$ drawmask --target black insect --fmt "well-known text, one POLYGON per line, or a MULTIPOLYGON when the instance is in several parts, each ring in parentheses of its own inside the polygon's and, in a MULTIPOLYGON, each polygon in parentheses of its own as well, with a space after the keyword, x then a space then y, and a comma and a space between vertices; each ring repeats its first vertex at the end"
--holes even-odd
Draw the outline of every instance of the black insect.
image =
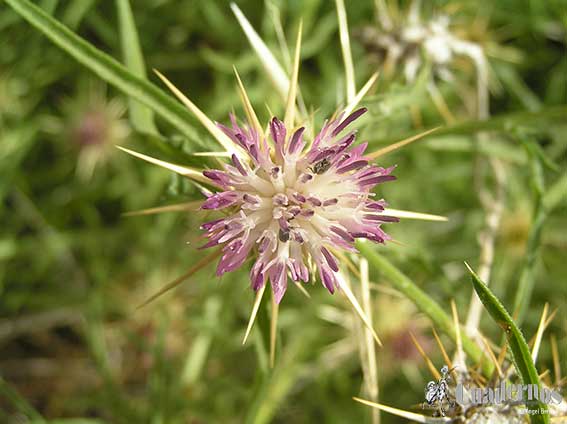
POLYGON ((448 382, 450 379, 450 373, 453 369, 449 370, 447 366, 443 366, 441 369, 442 377, 436 382, 431 380, 427 385, 425 391, 425 399, 427 404, 431 406, 436 406, 440 415, 444 417, 445 415, 445 405, 448 404, 451 408, 454 404, 449 389, 448 382))
POLYGON ((281 242, 285 242, 289 241, 290 237, 290 232, 288 231, 286 231, 280 228, 278 235, 278 237, 281 242))
POLYGON ((311 168, 311 169, 315 174, 319 175, 325 173, 331 166, 331 162, 326 158, 325 158, 320 161, 314 164, 311 168))

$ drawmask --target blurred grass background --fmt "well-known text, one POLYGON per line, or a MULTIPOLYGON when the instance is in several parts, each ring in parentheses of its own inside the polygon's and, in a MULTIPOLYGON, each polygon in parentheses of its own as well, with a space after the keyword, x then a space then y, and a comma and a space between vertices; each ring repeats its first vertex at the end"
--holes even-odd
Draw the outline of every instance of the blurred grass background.
MULTIPOLYGON (((245 347, 241 343, 253 299, 245 269, 217 279, 212 265, 155 302, 137 311, 134 307, 201 259, 199 226, 206 216, 202 212, 123 217, 124 212, 201 198, 197 190, 181 178, 127 156, 113 147, 115 143, 147 152, 159 152, 184 163, 196 160, 186 155, 211 142, 195 121, 197 140, 186 140, 158 119, 161 137, 149 136, 130 126, 126 97, 91 74, 16 15, 4 2, 0 8, 0 347, 0 421, 89 423, 322 422, 337 423, 370 421, 369 409, 352 401, 361 391, 363 375, 357 347, 355 320, 343 298, 315 286, 308 300, 291 287, 280 310, 280 343, 276 368, 270 371, 258 328, 245 347), (88 146, 104 146, 92 175, 81 171, 88 163, 88 146)), ((485 216, 472 181, 478 129, 493 129, 479 151, 502 160, 506 171, 504 212, 497 237, 491 288, 512 309, 534 214, 533 175, 522 139, 535 143, 551 166, 544 166, 546 196, 554 205, 545 224, 535 266, 535 289, 522 327, 528 339, 535 333, 544 303, 560 310, 545 337, 538 369, 553 368, 550 335, 558 342, 562 369, 567 373, 567 283, 566 121, 567 113, 566 1, 498 0, 484 6, 470 0, 428 2, 424 13, 454 9, 456 23, 486 48, 491 64, 491 120, 477 123, 452 85, 440 82, 440 89, 457 120, 426 140, 384 157, 381 166, 397 165, 397 182, 379 188, 393 208, 448 215, 446 224, 407 220, 387 227, 398 243, 378 248, 449 312, 453 298, 464 321, 472 290, 462 262, 478 265, 478 236, 485 216)), ((218 0, 136 0, 131 2, 147 69, 159 69, 213 119, 225 122, 230 111, 241 112, 232 66, 236 66, 264 123, 270 116, 265 105, 278 114, 284 109, 230 10, 229 3, 218 0)), ((334 1, 237 1, 240 7, 274 52, 279 50, 272 18, 276 6, 290 45, 301 17, 304 29, 300 82, 302 93, 319 124, 343 102, 344 78, 334 1)), ((409 337, 413 332, 440 368, 442 362, 427 320, 380 275, 372 275, 374 320, 385 346, 377 352, 381 402, 405 408, 422 403, 425 383, 432 378, 409 337)), ((363 103, 371 109, 358 134, 373 150, 421 130, 445 124, 420 81, 408 86, 402 79, 381 77, 377 88, 363 103), (419 110, 422 127, 417 126, 411 108, 419 110)), ((120 32, 114 0, 43 0, 35 3, 103 51, 122 61, 120 32)), ((372 0, 346 3, 351 32, 375 23, 372 0)), ((355 37, 351 38, 359 87, 380 65, 355 37)), ((474 90, 474 75, 466 62, 456 74, 465 92, 474 90)), ((502 334, 485 316, 480 327, 498 345, 502 334)), ((261 309, 258 326, 268 326, 267 312, 261 309)), ((382 416, 383 422, 398 422, 395 418, 382 416)), ((153 73, 148 78, 161 87, 153 73)), ((443 338, 450 351, 454 344, 443 338)))

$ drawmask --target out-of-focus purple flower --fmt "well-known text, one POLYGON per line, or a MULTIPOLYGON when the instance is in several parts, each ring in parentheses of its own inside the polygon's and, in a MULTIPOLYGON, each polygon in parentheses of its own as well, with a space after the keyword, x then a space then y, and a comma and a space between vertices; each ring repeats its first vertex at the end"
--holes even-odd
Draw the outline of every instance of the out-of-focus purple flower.
POLYGON ((276 302, 280 302, 287 288, 288 275, 294 281, 308 282, 310 274, 318 274, 324 286, 333 294, 337 285, 335 275, 340 266, 332 251, 356 251, 353 245, 356 238, 364 238, 382 244, 390 238, 381 228, 382 222, 392 222, 398 219, 383 214, 386 203, 382 200, 375 200, 371 191, 377 184, 396 179, 391 174, 393 167, 387 169, 369 164, 363 155, 366 148, 366 143, 353 147, 355 131, 340 135, 347 126, 367 111, 363 107, 343 119, 342 115, 325 123, 311 144, 304 141, 304 127, 291 132, 277 117, 270 122, 270 135, 266 138, 250 125, 241 127, 231 115, 232 126, 218 125, 224 133, 247 153, 247 162, 232 154, 232 163, 224 166, 224 170, 208 170, 203 174, 223 190, 209 196, 202 205, 203 209, 229 211, 228 216, 201 225, 209 241, 204 247, 222 245, 222 255, 216 272, 219 276, 240 267, 249 255, 258 253, 250 274, 252 289, 259 290, 269 279, 276 302))

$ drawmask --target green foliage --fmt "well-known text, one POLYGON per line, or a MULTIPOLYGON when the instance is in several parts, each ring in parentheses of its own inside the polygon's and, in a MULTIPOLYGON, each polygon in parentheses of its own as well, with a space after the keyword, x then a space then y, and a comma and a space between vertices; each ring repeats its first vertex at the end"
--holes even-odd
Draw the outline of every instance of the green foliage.
MULTIPOLYGON (((133 16, 129 0, 116 0, 116 4, 118 13, 121 42, 121 47, 126 67, 135 75, 143 79, 147 77, 143 57, 133 16)), ((153 119, 153 111, 143 105, 137 103, 136 100, 131 100, 130 109, 130 116, 133 127, 140 131, 155 134, 157 131, 153 119)))
MULTIPOLYGON (((515 366, 525 385, 530 384, 541 388, 540 380, 526 341, 520 330, 500 301, 490 290, 482 280, 469 268, 473 285, 476 292, 484 306, 492 318, 505 333, 508 344, 513 356, 515 366)), ((539 411, 530 417, 532 423, 549 423, 549 418, 547 405, 543 402, 539 400, 534 400, 533 404, 527 405, 529 409, 539 411)))
MULTIPOLYGON (((331 296, 318 284, 305 286, 312 298, 307 299, 292 284, 282 304, 276 365, 269 369, 269 313, 263 303, 246 346, 241 344, 253 300, 248 278, 250 265, 217 279, 213 263, 191 276, 183 285, 138 311, 136 306, 203 258, 200 223, 215 217, 199 210, 124 218, 125 212, 203 199, 200 189, 188 180, 125 155, 113 147, 116 143, 167 161, 193 167, 218 168, 218 159, 193 155, 197 151, 220 150, 190 112, 165 90, 149 70, 157 68, 213 120, 226 123, 230 112, 243 116, 232 67, 236 66, 262 124, 285 109, 225 0, 68 0, 4 0, 0 9, 0 262, 0 422, 73 423, 302 422, 370 422, 371 410, 352 401, 352 396, 367 396, 357 322, 341 293, 331 296), (90 179, 81 178, 86 143, 101 139, 101 156, 90 179)), ((491 116, 484 121, 475 117, 475 76, 465 58, 454 73, 456 82, 435 80, 455 121, 447 123, 429 95, 430 67, 424 67, 413 84, 405 82, 400 71, 386 76, 379 52, 367 50, 359 35, 365 26, 374 24, 374 1, 346 2, 358 89, 379 69, 382 75, 363 103, 371 112, 360 122, 359 137, 373 151, 429 128, 442 126, 434 135, 378 159, 379 166, 396 166, 397 181, 379 187, 376 198, 386 198, 391 208, 445 215, 448 223, 403 220, 386 228, 395 241, 379 247, 361 243, 359 252, 369 260, 374 325, 385 346, 377 351, 381 403, 407 409, 423 401, 423 388, 431 378, 409 335, 414 333, 438 369, 444 361, 430 333, 431 325, 439 330, 448 352, 455 349, 450 303, 453 299, 464 321, 472 292, 461 262, 479 263, 479 243, 486 213, 478 198, 478 180, 493 191, 494 176, 477 163, 500 159, 506 175, 502 221, 496 235, 490 290, 508 306, 527 336, 535 333, 544 302, 564 313, 567 297, 565 253, 567 244, 567 144, 565 140, 567 103, 565 7, 562 1, 497 0, 490 9, 466 0, 437 1, 425 7, 427 17, 437 10, 453 11, 460 28, 486 47, 491 67, 491 116)), ((285 69, 291 65, 282 45, 292 45, 301 18, 304 30, 300 81, 301 95, 318 126, 345 101, 343 67, 334 2, 317 0, 260 2, 244 0, 237 3, 285 69)), ((492 366, 478 345, 461 333, 469 363, 489 375, 492 366)), ((562 370, 567 368, 565 320, 556 319, 546 331, 557 339, 562 370)), ((553 352, 545 336, 538 360, 540 370, 551 369, 545 384, 555 385, 553 352)), ((519 332, 510 326, 515 362, 526 354, 519 332)), ((500 334, 483 319, 480 330, 497 345, 500 334)), ((485 293, 489 307, 510 325, 495 297, 485 293)), ((535 378, 525 357, 518 367, 528 380, 535 378)), ((353 292, 360 297, 360 283, 352 278, 353 292)), ((396 421, 382 414, 382 423, 396 421)))
MULTIPOLYGON (((195 131, 190 123, 192 118, 188 111, 170 97, 144 79, 141 70, 141 58, 135 53, 128 53, 126 61, 132 72, 128 70, 114 59, 79 37, 59 22, 53 19, 40 8, 25 0, 5 0, 9 5, 66 52, 101 78, 118 88, 126 94, 152 108, 188 138, 197 139, 195 131)), ((124 32, 129 34, 122 36, 131 42, 134 37, 132 28, 124 27, 124 32)), ((127 19, 127 12, 120 8, 123 21, 131 22, 127 19)), ((136 45, 130 45, 124 50, 136 52, 136 45)), ((147 112, 145 116, 137 116, 137 119, 148 119, 147 112)), ((139 109, 134 109, 134 115, 139 114, 139 109)), ((147 120, 143 125, 148 126, 147 120)))

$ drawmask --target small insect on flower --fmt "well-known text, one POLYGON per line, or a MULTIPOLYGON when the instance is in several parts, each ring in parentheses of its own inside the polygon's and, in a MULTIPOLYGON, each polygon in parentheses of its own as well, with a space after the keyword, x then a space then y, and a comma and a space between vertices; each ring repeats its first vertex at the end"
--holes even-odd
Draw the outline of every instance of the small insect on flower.
POLYGON ((314 173, 319 175, 325 173, 330 167, 331 166, 331 162, 326 158, 325 158, 319 162, 316 163, 310 168, 314 173))
POLYGON ((335 251, 355 252, 354 241, 360 237, 382 244, 390 238, 381 228, 381 223, 394 222, 398 219, 382 214, 386 205, 383 199, 375 200, 372 189, 378 184, 396 179, 391 174, 393 167, 387 169, 371 164, 364 156, 366 143, 353 147, 356 136, 355 131, 341 134, 351 123, 365 113, 367 109, 360 109, 345 117, 341 115, 325 123, 308 148, 304 137, 304 126, 292 132, 280 119, 272 118, 269 127, 269 135, 263 135, 252 125, 239 126, 235 117, 231 117, 232 127, 218 126, 247 155, 232 155, 232 163, 224 166, 224 170, 207 170, 202 173, 223 191, 209 195, 201 209, 226 211, 226 216, 201 225, 210 241, 204 247, 222 246, 222 255, 217 270, 218 276, 241 267, 248 256, 258 254, 250 274, 252 288, 257 291, 270 281, 276 303, 280 302, 287 288, 288 275, 295 282, 308 282, 316 272, 324 285, 332 294, 337 286, 335 274, 340 270, 335 251))

